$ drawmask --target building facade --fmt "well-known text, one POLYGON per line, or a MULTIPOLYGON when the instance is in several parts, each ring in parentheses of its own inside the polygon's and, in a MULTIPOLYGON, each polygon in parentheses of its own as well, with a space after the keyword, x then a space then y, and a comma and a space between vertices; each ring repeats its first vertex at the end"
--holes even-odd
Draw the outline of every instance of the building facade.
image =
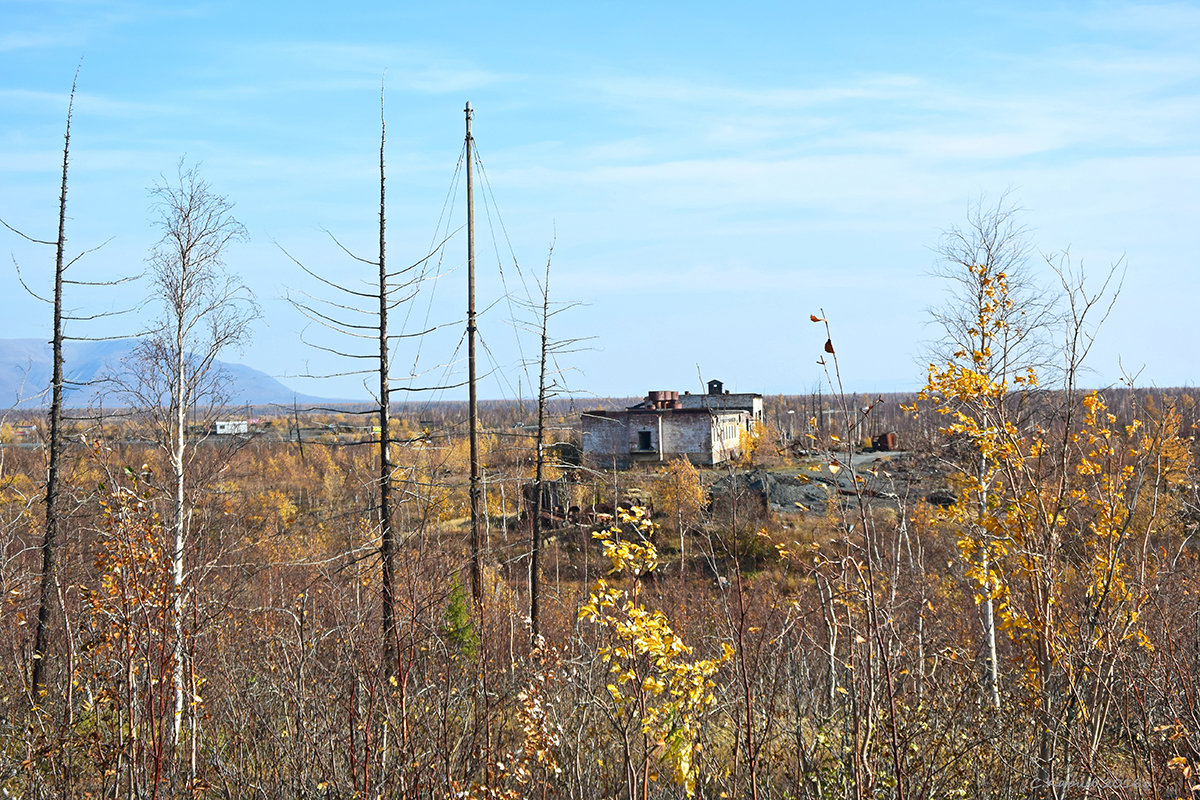
POLYGON ((719 380, 709 380, 707 384, 707 394, 693 395, 686 392, 678 398, 683 409, 730 410, 743 410, 749 412, 751 424, 762 425, 763 409, 763 399, 761 394, 753 393, 731 393, 724 390, 723 383, 719 380))
POLYGON ((709 383, 709 395, 681 395, 673 391, 652 391, 644 401, 623 411, 593 411, 582 414, 582 441, 584 458, 601 468, 610 467, 625 468, 637 463, 664 463, 683 456, 697 465, 717 465, 740 455, 741 436, 744 431, 752 431, 761 418, 761 395, 733 395, 722 393, 720 382, 709 383), (755 414, 755 397, 757 401, 757 418, 755 414))

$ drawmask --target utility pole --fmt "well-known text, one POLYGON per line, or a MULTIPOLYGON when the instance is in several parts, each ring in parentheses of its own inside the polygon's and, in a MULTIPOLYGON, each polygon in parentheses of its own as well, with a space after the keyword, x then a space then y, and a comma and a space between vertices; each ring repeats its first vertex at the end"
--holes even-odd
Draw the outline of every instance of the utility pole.
POLYGON ((480 513, 480 469, 478 449, 478 413, 476 379, 476 341, 474 224, 472 108, 469 102, 465 106, 466 129, 465 146, 467 209, 468 310, 467 315, 469 410, 470 479, 471 553, 471 576, 473 597, 478 604, 482 598, 481 547, 479 523, 480 513))

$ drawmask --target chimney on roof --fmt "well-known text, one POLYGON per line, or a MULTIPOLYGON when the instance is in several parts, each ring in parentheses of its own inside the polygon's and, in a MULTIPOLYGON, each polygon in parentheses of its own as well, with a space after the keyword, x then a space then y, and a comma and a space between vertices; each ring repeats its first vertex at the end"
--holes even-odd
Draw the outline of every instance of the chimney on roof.
POLYGON ((682 407, 682 403, 679 399, 679 393, 676 391, 661 390, 648 392, 646 402, 648 406, 653 409, 677 409, 682 407))

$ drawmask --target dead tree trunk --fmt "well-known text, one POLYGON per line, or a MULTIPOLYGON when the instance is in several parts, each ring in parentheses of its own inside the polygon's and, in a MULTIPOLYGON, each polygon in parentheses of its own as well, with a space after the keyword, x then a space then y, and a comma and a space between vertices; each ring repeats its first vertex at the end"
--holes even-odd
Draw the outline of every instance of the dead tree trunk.
POLYGON ((389 298, 386 262, 386 220, 385 165, 386 120, 384 113, 384 99, 381 93, 381 127, 379 161, 379 226, 378 260, 379 300, 379 414, 380 438, 379 511, 381 538, 382 604, 383 662, 385 675, 389 677, 396 675, 399 656, 399 642, 397 631, 395 608, 395 533, 393 527, 391 492, 393 466, 390 455, 390 380, 388 322, 389 298))
POLYGON ((59 474, 62 450, 63 330, 62 300, 64 264, 66 208, 71 120, 78 72, 71 90, 64 139, 59 205, 58 233, 55 245, 56 251, 53 302, 51 401, 49 416, 49 452, 45 501, 45 526, 41 550, 42 564, 39 592, 39 600, 31 674, 31 688, 34 705, 46 693, 45 678, 51 608, 57 597, 57 557, 59 530, 57 502, 60 491, 59 474))
MULTIPOLYGON (((396 607, 396 558, 399 542, 394 516, 398 504, 391 448, 393 438, 390 414, 392 393, 399 391, 432 391, 446 387, 393 387, 390 352, 401 339, 421 338, 437 327, 411 332, 393 333, 390 328, 390 311, 414 299, 426 278, 424 267, 445 241, 414 263, 389 272, 386 257, 386 126, 384 96, 381 88, 380 111, 378 253, 376 259, 357 255, 331 235, 336 246, 354 261, 373 267, 375 273, 362 290, 351 289, 345 276, 332 281, 305 266, 302 262, 284 251, 299 268, 343 299, 337 301, 305 294, 304 299, 288 298, 301 314, 341 339, 356 341, 350 348, 324 346, 310 341, 310 345, 329 354, 370 365, 336 375, 359 375, 378 388, 378 406, 364 413, 377 420, 379 429, 379 451, 378 472, 372 483, 378 491, 372 514, 377 516, 379 528, 379 553, 381 565, 381 666, 388 677, 397 677, 403 692, 400 633, 396 607)), ((306 377, 333 377, 329 375, 310 375, 306 377)))
POLYGON ((540 597, 541 593, 540 566, 545 457, 545 434, 547 391, 547 363, 549 351, 548 324, 550 314, 549 301, 549 280, 551 259, 548 258, 542 292, 539 363, 539 381, 537 415, 535 483, 535 496, 531 532, 530 611, 532 637, 535 647, 540 633, 540 597))

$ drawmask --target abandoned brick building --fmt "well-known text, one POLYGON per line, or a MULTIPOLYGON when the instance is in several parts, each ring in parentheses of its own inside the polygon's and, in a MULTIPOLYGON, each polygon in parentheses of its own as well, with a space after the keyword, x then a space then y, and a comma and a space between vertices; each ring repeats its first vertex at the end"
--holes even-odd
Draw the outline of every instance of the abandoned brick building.
POLYGON ((643 401, 622 411, 593 411, 582 414, 582 440, 584 458, 599 467, 625 468, 636 463, 664 463, 684 456, 697 465, 717 465, 739 455, 742 431, 751 432, 762 422, 762 395, 748 393, 730 394, 719 380, 708 381, 706 394, 695 395, 673 391, 651 391, 643 401))

